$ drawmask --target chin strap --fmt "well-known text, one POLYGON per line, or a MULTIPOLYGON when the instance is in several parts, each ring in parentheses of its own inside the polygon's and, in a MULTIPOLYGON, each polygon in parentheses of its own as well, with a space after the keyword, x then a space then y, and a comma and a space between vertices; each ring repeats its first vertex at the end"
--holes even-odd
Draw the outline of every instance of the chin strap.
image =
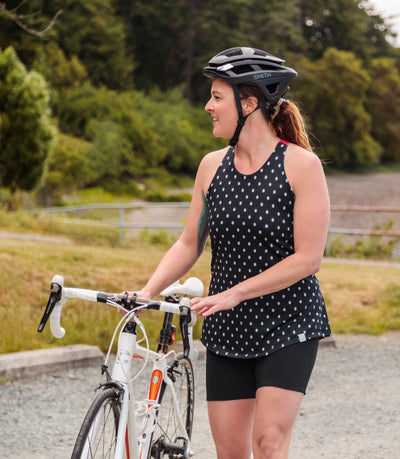
POLYGON ((243 114, 240 96, 239 92, 238 87, 237 85, 232 85, 233 89, 236 105, 238 112, 239 117, 237 123, 236 129, 234 134, 232 138, 231 139, 230 138, 229 145, 233 147, 237 144, 239 137, 241 131, 243 127, 248 116, 243 116, 243 114))
POLYGON ((254 111, 245 116, 243 114, 240 96, 238 85, 232 85, 233 89, 235 98, 236 105, 238 112, 239 117, 238 119, 236 128, 233 137, 230 139, 229 144, 231 147, 235 147, 239 139, 239 134, 240 136, 241 131, 245 124, 245 122, 250 115, 260 108, 267 107, 271 115, 275 114, 276 108, 269 103, 265 100, 263 101, 259 101, 257 106, 254 111))

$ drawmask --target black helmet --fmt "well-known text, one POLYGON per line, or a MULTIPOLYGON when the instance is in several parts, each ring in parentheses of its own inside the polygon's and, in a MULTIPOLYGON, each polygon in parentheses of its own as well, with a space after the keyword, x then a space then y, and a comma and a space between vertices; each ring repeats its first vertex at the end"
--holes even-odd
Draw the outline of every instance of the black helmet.
POLYGON ((258 49, 247 47, 237 47, 225 50, 215 56, 209 61, 207 66, 203 69, 203 73, 211 78, 216 77, 223 79, 233 86, 235 85, 246 84, 257 86, 262 92, 266 100, 274 105, 289 89, 288 85, 297 75, 296 71, 283 65, 285 61, 277 57, 258 49))
POLYGON ((233 88, 237 108, 239 116, 237 127, 233 137, 229 142, 232 147, 236 145, 241 131, 248 116, 243 116, 238 85, 244 84, 253 85, 259 88, 264 96, 265 100, 258 103, 257 109, 266 106, 271 114, 274 114, 276 110, 275 106, 283 95, 288 91, 290 82, 297 76, 297 71, 283 65, 285 61, 264 51, 249 47, 236 47, 225 50, 213 57, 203 69, 203 73, 207 76, 212 78, 216 77, 224 80, 230 84, 233 88))

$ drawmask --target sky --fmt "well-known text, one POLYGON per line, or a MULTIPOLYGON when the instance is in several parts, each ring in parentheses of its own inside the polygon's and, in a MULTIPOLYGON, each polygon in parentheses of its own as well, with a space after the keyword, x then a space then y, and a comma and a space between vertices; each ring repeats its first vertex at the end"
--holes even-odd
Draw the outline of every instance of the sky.
POLYGON ((369 0, 369 4, 373 7, 379 15, 385 19, 387 19, 391 16, 396 16, 394 19, 388 20, 388 24, 392 24, 392 28, 398 35, 398 36, 394 44, 400 48, 400 0, 369 0))

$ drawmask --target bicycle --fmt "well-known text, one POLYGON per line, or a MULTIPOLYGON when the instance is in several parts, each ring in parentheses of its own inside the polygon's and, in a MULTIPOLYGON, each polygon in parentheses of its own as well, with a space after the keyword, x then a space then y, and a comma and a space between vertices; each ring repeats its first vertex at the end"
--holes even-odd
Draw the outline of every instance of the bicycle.
POLYGON ((51 332, 57 338, 62 338, 66 333, 60 324, 62 308, 69 298, 74 298, 103 303, 122 310, 124 314, 115 329, 101 372, 106 377, 106 381, 98 385, 95 396, 80 428, 72 453, 72 458, 111 458, 146 459, 167 457, 171 459, 188 458, 195 454, 190 450, 194 407, 194 375, 190 357, 195 354, 193 343, 193 326, 196 321, 196 314, 190 310, 190 300, 187 296, 202 296, 204 287, 198 278, 188 278, 184 284, 177 282, 161 292, 163 302, 139 298, 134 294, 114 294, 78 288, 65 288, 63 276, 55 275, 52 280, 49 299, 38 329, 41 333, 50 317, 51 332), (151 350, 144 325, 137 314, 145 310, 157 310, 165 313, 157 351, 151 350), (153 362, 147 399, 137 398, 134 382, 142 372, 149 362, 153 362), (183 344, 183 353, 168 349, 175 339, 176 327, 172 324, 173 314, 178 314, 183 344), (111 372, 109 372, 110 351, 119 332, 116 358, 111 372), (140 359, 142 363, 136 374, 132 375, 132 360, 140 359), (144 336, 137 340, 138 328, 144 336), (139 345, 144 341, 146 346, 139 345))

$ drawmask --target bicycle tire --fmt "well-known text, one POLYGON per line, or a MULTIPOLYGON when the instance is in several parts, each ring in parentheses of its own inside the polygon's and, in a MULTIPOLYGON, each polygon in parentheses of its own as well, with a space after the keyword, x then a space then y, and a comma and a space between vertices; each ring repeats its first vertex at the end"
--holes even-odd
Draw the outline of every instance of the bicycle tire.
POLYGON ((77 437, 72 454, 71 459, 90 459, 94 458, 98 459, 113 458, 116 445, 118 426, 120 415, 120 392, 115 388, 105 388, 96 395, 85 417, 77 437))
MULTIPOLYGON (((189 439, 191 438, 193 423, 195 393, 193 368, 190 359, 182 357, 184 355, 179 355, 169 368, 168 373, 173 382, 180 413, 189 439)), ((155 458, 162 458, 169 453, 164 451, 162 446, 164 442, 175 444, 181 435, 180 430, 176 421, 175 412, 171 394, 165 382, 162 385, 159 400, 159 406, 155 427, 152 436, 151 447, 148 454, 148 459, 155 458)), ((177 457, 171 455, 168 457, 177 457)))

